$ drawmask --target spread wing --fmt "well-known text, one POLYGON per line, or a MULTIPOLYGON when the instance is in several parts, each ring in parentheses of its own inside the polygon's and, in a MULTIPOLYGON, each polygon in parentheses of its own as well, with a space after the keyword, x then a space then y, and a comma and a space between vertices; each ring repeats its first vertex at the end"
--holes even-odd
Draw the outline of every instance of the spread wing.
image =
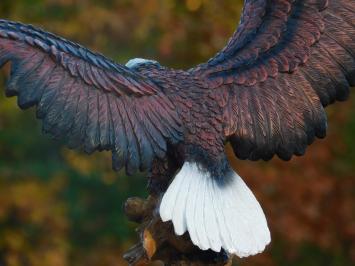
POLYGON ((238 158, 256 160, 260 159, 269 160, 276 154, 283 159, 288 160, 294 155, 303 155, 308 144, 312 143, 316 137, 325 137, 327 125, 324 107, 337 100, 342 101, 348 97, 350 86, 355 85, 355 0, 245 0, 240 26, 226 47, 207 63, 189 71, 204 80, 206 87, 227 91, 228 99, 224 108, 225 134, 229 139, 238 158))
POLYGON ((76 44, 31 26, 0 20, 0 66, 11 62, 11 73, 6 86, 6 96, 18 96, 18 103, 21 108, 28 108, 37 105, 37 117, 43 121, 43 130, 56 138, 64 138, 71 148, 80 148, 90 153, 96 150, 111 150, 113 155, 113 167, 118 170, 125 166, 127 172, 131 173, 138 169, 143 170, 149 169, 153 158, 163 158, 167 150, 167 145, 179 142, 182 138, 181 125, 173 104, 156 84, 152 80, 115 63, 76 44))

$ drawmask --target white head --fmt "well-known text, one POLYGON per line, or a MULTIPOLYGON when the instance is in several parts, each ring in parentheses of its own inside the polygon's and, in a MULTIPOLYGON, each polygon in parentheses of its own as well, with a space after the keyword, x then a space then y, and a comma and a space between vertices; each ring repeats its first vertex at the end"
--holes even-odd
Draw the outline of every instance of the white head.
POLYGON ((158 62, 154 60, 150 60, 139 58, 134 58, 136 59, 132 59, 127 62, 126 67, 130 68, 131 69, 137 68, 138 66, 146 64, 152 64, 159 65, 159 63, 158 62))

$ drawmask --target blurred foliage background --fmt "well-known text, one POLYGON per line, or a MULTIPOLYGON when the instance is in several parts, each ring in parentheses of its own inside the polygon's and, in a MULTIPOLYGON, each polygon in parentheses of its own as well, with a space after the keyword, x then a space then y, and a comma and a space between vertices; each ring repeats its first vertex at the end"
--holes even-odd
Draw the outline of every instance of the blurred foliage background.
MULTIPOLYGON (((125 265, 121 258, 123 251, 135 242, 134 224, 129 224, 123 215, 121 206, 128 196, 145 196, 145 179, 141 176, 128 177, 112 172, 110 155, 105 153, 89 156, 68 150, 60 143, 51 141, 40 133, 40 123, 34 119, 33 110, 22 112, 16 107, 16 99, 6 99, 1 92, 0 101, 0 266, 106 266, 125 265)), ((255 257, 237 261, 238 265, 342 266, 355 265, 355 211, 354 207, 355 181, 355 95, 347 103, 329 107, 329 134, 326 140, 318 141, 310 147, 306 156, 286 163, 276 159, 269 163, 254 163, 237 161, 228 149, 233 166, 244 177, 262 203, 268 218, 273 236, 273 243, 264 254, 255 257)), ((206 60, 223 47, 235 28, 242 6, 241 0, 24 0, 0 0, 0 17, 37 25, 85 45, 122 63, 133 57, 152 58, 172 67, 187 68, 206 60)), ((1 85, 5 79, 1 74, 1 85)))

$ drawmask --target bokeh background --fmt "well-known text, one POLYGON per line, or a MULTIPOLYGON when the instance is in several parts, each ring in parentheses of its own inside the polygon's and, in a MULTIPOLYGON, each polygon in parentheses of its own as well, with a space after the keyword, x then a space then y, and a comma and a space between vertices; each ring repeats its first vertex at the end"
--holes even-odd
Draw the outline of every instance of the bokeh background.
MULTIPOLYGON (((34 119, 33 110, 22 112, 16 107, 16 99, 5 99, 1 84, 0 103, 0 266, 117 266, 126 265, 121 258, 123 251, 135 242, 134 224, 129 223, 123 215, 121 206, 128 196, 146 196, 144 176, 125 177, 123 173, 114 173, 111 169, 110 155, 105 153, 88 156, 67 149, 61 144, 41 135, 41 124, 34 119)), ((263 206, 268 217, 274 241, 266 252, 256 257, 236 261, 236 265, 345 266, 355 265, 355 211, 354 207, 355 179, 355 94, 349 101, 329 108, 329 131, 327 140, 318 141, 310 147, 306 156, 286 163, 276 159, 268 163, 241 162, 235 159, 227 147, 234 168, 243 176, 256 194, 263 206)), ((239 18, 242 5, 242 0, 42 0, 0 0, 0 17, 37 25, 85 45, 122 63, 133 57, 155 58, 163 64, 174 67, 187 68, 206 60, 223 46, 234 30, 239 18)), ((0 78, 3 85, 4 77, 2 72, 0 78)))

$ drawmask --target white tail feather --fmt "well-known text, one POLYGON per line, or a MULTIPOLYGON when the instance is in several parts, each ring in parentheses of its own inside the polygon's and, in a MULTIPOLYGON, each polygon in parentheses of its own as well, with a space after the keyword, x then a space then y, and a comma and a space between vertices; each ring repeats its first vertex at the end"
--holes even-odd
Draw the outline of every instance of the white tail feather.
POLYGON ((270 234, 265 216, 261 207, 253 194, 241 178, 237 174, 233 172, 232 180, 225 185, 221 185, 207 172, 200 169, 197 164, 186 162, 169 187, 162 200, 160 208, 160 214, 163 222, 172 221, 177 235, 182 235, 188 230, 192 242, 202 250, 206 250, 210 249, 219 253, 222 248, 229 253, 234 254, 240 257, 245 257, 257 254, 264 250, 271 240, 270 234))

